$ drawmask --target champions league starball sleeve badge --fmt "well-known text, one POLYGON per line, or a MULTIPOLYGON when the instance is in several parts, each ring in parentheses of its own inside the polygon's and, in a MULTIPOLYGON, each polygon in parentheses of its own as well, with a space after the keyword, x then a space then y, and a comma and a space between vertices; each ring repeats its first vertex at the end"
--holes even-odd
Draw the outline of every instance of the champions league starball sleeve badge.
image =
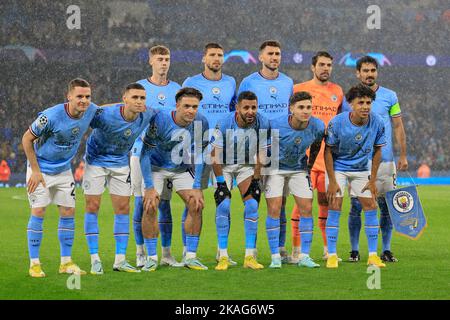
POLYGON ((395 229, 398 233, 416 241, 421 236, 427 224, 423 209, 419 199, 416 186, 414 185, 386 192, 386 201, 391 219, 395 229))

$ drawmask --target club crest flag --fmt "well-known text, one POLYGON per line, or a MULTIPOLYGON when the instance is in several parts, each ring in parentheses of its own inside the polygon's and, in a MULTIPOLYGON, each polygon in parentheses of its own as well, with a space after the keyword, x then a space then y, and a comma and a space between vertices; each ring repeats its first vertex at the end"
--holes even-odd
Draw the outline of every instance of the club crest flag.
POLYGON ((395 229, 399 233, 408 237, 411 239, 415 240, 419 238, 427 225, 427 223, 420 200, 418 196, 416 185, 414 185, 386 192, 386 201, 391 219, 395 229))

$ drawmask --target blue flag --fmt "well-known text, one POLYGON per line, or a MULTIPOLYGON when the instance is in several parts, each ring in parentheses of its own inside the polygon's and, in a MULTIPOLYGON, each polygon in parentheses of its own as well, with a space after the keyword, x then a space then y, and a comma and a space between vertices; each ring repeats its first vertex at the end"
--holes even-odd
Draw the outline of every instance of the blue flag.
POLYGON ((403 235, 415 240, 419 238, 427 225, 427 223, 417 191, 416 185, 406 187, 386 192, 386 200, 392 222, 396 231, 403 235))

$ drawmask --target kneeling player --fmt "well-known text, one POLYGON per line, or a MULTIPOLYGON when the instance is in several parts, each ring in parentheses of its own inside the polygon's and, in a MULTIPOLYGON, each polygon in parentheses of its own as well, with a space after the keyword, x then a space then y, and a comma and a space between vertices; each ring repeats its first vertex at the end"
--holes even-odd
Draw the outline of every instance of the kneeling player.
POLYGON ((269 121, 258 113, 257 97, 253 92, 245 91, 239 95, 236 111, 227 115, 216 127, 212 140, 212 147, 213 169, 216 177, 217 187, 215 194, 216 206, 216 224, 219 248, 219 261, 216 270, 227 270, 230 264, 227 250, 230 222, 231 186, 235 178, 244 203, 245 237, 245 253, 244 268, 262 269, 263 265, 258 263, 255 256, 258 218, 258 209, 260 197, 260 165, 258 161, 258 150, 268 147, 267 138, 260 138, 260 130, 269 130, 269 121), (256 165, 254 160, 255 156, 257 158, 256 165))
POLYGON ((386 267, 377 254, 379 221, 377 215, 377 205, 375 200, 377 195, 376 180, 381 158, 381 147, 386 144, 384 124, 378 116, 370 113, 372 104, 375 98, 375 93, 367 86, 360 84, 350 89, 346 95, 346 99, 351 105, 353 111, 339 114, 330 121, 327 131, 325 154, 325 161, 327 173, 327 197, 330 206, 326 227, 329 255, 327 262, 327 268, 338 268, 336 249, 339 227, 339 217, 341 212, 343 195, 347 182, 350 186, 350 196, 358 197, 365 213, 365 229, 368 240, 369 255, 368 264, 380 267, 386 267), (372 167, 369 172, 369 159, 373 154, 372 167))
POLYGON ((198 113, 198 106, 202 96, 198 90, 191 88, 182 88, 176 95, 176 110, 169 112, 159 112, 151 122, 145 136, 143 148, 141 152, 140 161, 144 185, 143 190, 144 197, 143 202, 142 232, 147 250, 148 257, 142 271, 155 271, 158 265, 157 242, 159 232, 158 228, 157 211, 164 185, 171 181, 173 186, 184 202, 188 209, 185 225, 187 252, 186 251, 185 267, 196 270, 207 270, 207 267, 200 262, 196 255, 202 223, 202 212, 204 204, 203 194, 201 188, 201 179, 204 164, 201 157, 202 149, 208 145, 208 141, 204 143, 195 141, 194 136, 199 134, 202 138, 208 130, 208 123, 205 117, 198 113), (191 150, 199 147, 194 143, 201 143, 200 154, 195 154, 195 180, 191 168, 191 150), (195 133, 193 129, 201 127, 201 132, 195 133))
POLYGON ((299 228, 301 236, 301 252, 298 265, 311 268, 320 267, 309 256, 313 233, 312 203, 313 195, 309 174, 320 148, 324 136, 325 126, 321 120, 311 116, 312 110, 312 96, 306 92, 297 92, 289 100, 291 114, 273 119, 270 123, 272 140, 271 145, 273 157, 275 148, 279 148, 278 169, 271 169, 265 179, 265 195, 267 203, 268 213, 266 221, 266 230, 273 261, 268 268, 281 268, 282 263, 279 250, 280 222, 280 213, 283 197, 283 191, 287 185, 291 194, 293 195, 300 212, 299 228), (309 162, 305 151, 311 147, 311 152, 309 162))

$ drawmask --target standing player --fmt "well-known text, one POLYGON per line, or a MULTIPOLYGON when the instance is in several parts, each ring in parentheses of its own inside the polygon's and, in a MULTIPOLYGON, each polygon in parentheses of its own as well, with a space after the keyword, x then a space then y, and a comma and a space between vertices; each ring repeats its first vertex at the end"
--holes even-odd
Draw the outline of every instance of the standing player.
POLYGON ((90 125, 94 129, 86 144, 86 167, 83 182, 83 187, 86 201, 85 230, 91 261, 91 274, 98 275, 103 274, 101 260, 98 254, 98 214, 102 196, 106 185, 108 186, 114 212, 114 236, 116 243, 115 259, 113 267, 113 271, 134 272, 141 272, 126 261, 126 252, 129 234, 129 203, 131 192, 131 184, 128 154, 135 140, 147 126, 150 120, 154 115, 154 111, 145 105, 146 95, 144 87, 137 83, 128 84, 123 94, 123 102, 98 109, 97 113, 90 125))
POLYGON ((372 101, 375 100, 375 93, 368 87, 361 84, 350 89, 346 95, 346 99, 351 105, 353 111, 339 114, 330 121, 327 130, 325 153, 325 162, 327 173, 327 198, 329 205, 329 214, 327 219, 326 228, 329 256, 327 260, 327 268, 338 268, 338 261, 336 248, 339 228, 339 221, 342 205, 343 193, 348 182, 350 189, 350 195, 358 197, 365 213, 365 229, 368 240, 368 246, 369 252, 368 265, 374 265, 380 267, 386 267, 377 254, 379 222, 377 216, 377 205, 375 200, 377 195, 376 181, 379 165, 381 161, 381 147, 386 144, 384 124, 378 116, 370 113, 372 101), (371 156, 373 164, 369 172, 369 162, 371 156))
MULTIPOLYGON (((316 117, 322 120, 327 127, 329 121, 340 111, 343 100, 343 89, 338 85, 329 81, 331 76, 332 70, 333 57, 327 52, 323 51, 319 51, 312 57, 311 70, 313 74, 313 80, 294 85, 294 92, 305 91, 310 93, 313 97, 312 116, 316 117)), ((317 198, 319 210, 318 217, 318 225, 321 230, 324 246, 324 260, 326 260, 328 255, 325 229, 326 221, 328 214, 328 206, 325 187, 325 174, 324 151, 325 143, 323 142, 319 153, 311 171, 311 179, 313 188, 317 190, 317 198)), ((294 263, 298 263, 298 255, 300 251, 300 237, 298 225, 300 214, 297 206, 295 205, 293 210, 291 219, 293 248, 292 255, 290 260, 294 263)))
MULTIPOLYGON (((199 112, 208 119, 209 128, 214 128, 218 122, 230 113, 235 107, 236 82, 234 78, 228 75, 222 73, 222 69, 224 62, 224 51, 222 46, 217 43, 209 43, 205 45, 202 61, 204 64, 204 71, 201 73, 192 77, 188 77, 183 83, 183 87, 192 87, 198 90, 202 93, 203 98, 200 103, 199 112)), ((211 173, 211 166, 205 164, 204 173, 202 180, 202 189, 207 189, 211 173)), ((183 224, 188 211, 185 210, 183 216, 183 224)), ((185 235, 183 232, 183 243, 186 250, 185 235)), ((229 257, 230 265, 237 264, 229 257)))
MULTIPOLYGON (((389 214, 385 198, 384 196, 386 192, 394 189, 396 185, 396 168, 394 160, 392 137, 392 129, 391 120, 393 125, 395 138, 400 147, 400 155, 397 166, 399 170, 407 170, 408 167, 406 145, 406 137, 403 125, 400 108, 397 96, 395 92, 379 85, 376 82, 378 75, 378 64, 376 60, 369 56, 361 57, 357 62, 356 71, 356 75, 362 84, 369 86, 376 94, 376 98, 372 105, 372 111, 381 117, 384 123, 387 143, 382 149, 382 155, 381 162, 377 177, 377 189, 379 193, 377 200, 380 211, 380 225, 382 236, 382 250, 381 259, 386 262, 396 262, 398 261, 391 251, 391 242, 393 226, 389 214)), ((349 231, 352 249, 351 250, 349 260, 353 262, 359 261, 359 237, 361 226, 361 205, 358 198, 353 197, 351 200, 351 208, 348 221, 349 231)))
MULTIPOLYGON (((245 91, 250 91, 255 93, 258 99, 258 112, 262 114, 269 120, 273 119, 282 115, 288 115, 289 100, 293 92, 293 80, 285 74, 280 72, 279 68, 281 61, 281 46, 279 42, 274 40, 267 40, 262 43, 259 50, 259 60, 262 65, 261 70, 250 75, 243 79, 239 88, 239 93, 245 91)), ((280 214, 280 242, 279 246, 283 262, 287 262, 288 258, 285 247, 286 231, 285 197, 283 197, 283 202, 280 214)))
POLYGON ((146 133, 140 159, 144 184, 143 189, 144 199, 144 212, 142 220, 142 227, 144 242, 147 248, 148 258, 142 270, 147 272, 156 270, 158 263, 157 251, 158 227, 156 216, 156 211, 161 193, 165 184, 170 179, 175 189, 185 203, 188 209, 185 225, 187 252, 186 251, 185 267, 196 270, 204 270, 208 269, 198 259, 196 255, 202 223, 202 212, 204 203, 200 180, 203 172, 203 161, 202 156, 203 150, 209 142, 197 141, 196 136, 202 138, 208 130, 208 123, 205 117, 197 112, 202 95, 199 91, 193 88, 183 88, 176 95, 176 110, 170 113, 159 112, 150 123, 146 133), (195 180, 191 168, 191 152, 194 147, 195 153, 195 180))
MULTIPOLYGON (((149 51, 149 64, 152 70, 151 77, 137 81, 140 84, 145 88, 146 94, 146 105, 156 110, 175 110, 175 96, 178 90, 181 88, 179 84, 168 79, 168 74, 170 66, 170 51, 167 47, 160 45, 152 47, 149 51)), ((130 159, 132 190, 135 197, 135 201, 133 219, 133 224, 137 249, 136 258, 136 263, 137 267, 142 267, 145 263, 146 259, 144 247, 144 242, 142 234, 142 196, 141 192, 142 178, 139 160, 141 150, 143 144, 142 137, 138 137, 132 149, 132 153, 130 159)), ((171 195, 170 182, 168 182, 161 195, 161 200, 159 206, 159 212, 158 221, 161 232, 161 238, 162 252, 161 265, 180 266, 171 254, 172 224, 172 219, 170 203, 171 195)))
POLYGON ((280 213, 283 197, 283 191, 287 185, 291 194, 294 196, 295 202, 300 209, 301 216, 298 228, 301 234, 301 252, 298 265, 311 268, 320 267, 309 256, 313 233, 312 203, 313 194, 308 171, 312 166, 320 149, 325 132, 325 125, 319 118, 311 117, 312 107, 312 96, 306 92, 297 92, 290 99, 290 115, 284 115, 271 121, 270 126, 272 134, 272 147, 279 145, 279 167, 268 174, 265 180, 265 195, 267 203, 268 213, 266 221, 266 230, 272 257, 270 268, 281 268, 281 257, 279 251, 280 213), (311 155, 309 162, 305 151, 311 147, 311 155), (278 138, 273 134, 278 130, 278 138))
POLYGON ((223 271, 228 269, 229 261, 227 248, 230 222, 231 189, 235 178, 244 203, 245 250, 244 268, 262 269, 263 265, 258 263, 255 256, 258 216, 258 209, 261 192, 260 187, 260 173, 261 165, 257 159, 255 164, 254 158, 258 156, 258 150, 269 147, 267 136, 260 137, 261 130, 269 130, 269 121, 258 112, 258 101, 254 92, 244 91, 239 94, 236 111, 224 117, 217 126, 212 139, 212 150, 213 168, 217 183, 217 188, 214 195, 216 202, 216 225, 219 247, 219 261, 215 269, 223 271))
POLYGON ((91 89, 89 83, 82 79, 75 79, 69 82, 67 97, 69 102, 56 105, 41 112, 38 117, 31 125, 22 138, 23 147, 28 160, 27 173, 27 186, 28 196, 31 208, 31 213, 27 230, 30 265, 29 274, 33 277, 45 277, 39 258, 39 251, 43 234, 43 222, 46 208, 51 202, 58 206, 60 216, 58 230, 58 238, 60 242, 61 256, 61 264, 59 268, 59 273, 72 273, 81 275, 86 273, 77 266, 71 259, 72 246, 74 238, 75 190, 75 184, 71 169, 71 162, 79 147, 81 140, 98 108, 91 101, 91 89))

